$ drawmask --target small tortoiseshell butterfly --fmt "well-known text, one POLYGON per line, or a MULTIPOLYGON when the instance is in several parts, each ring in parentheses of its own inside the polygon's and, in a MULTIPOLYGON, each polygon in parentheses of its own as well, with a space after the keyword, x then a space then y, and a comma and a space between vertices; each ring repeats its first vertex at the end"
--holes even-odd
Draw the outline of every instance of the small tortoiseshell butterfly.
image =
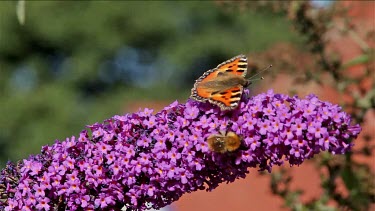
POLYGON ((198 101, 203 102, 207 101, 218 106, 223 110, 231 110, 236 108, 239 104, 243 90, 243 87, 246 87, 252 83, 245 78, 247 71, 247 65, 248 67, 247 58, 245 55, 239 55, 220 64, 216 68, 206 71, 202 76, 197 79, 191 91, 191 98, 198 101))
POLYGON ((226 132, 220 130, 220 134, 216 134, 210 135, 207 139, 208 145, 210 150, 214 152, 221 153, 232 152, 236 150, 240 147, 241 143, 241 139, 238 135, 233 132, 224 133, 226 132))

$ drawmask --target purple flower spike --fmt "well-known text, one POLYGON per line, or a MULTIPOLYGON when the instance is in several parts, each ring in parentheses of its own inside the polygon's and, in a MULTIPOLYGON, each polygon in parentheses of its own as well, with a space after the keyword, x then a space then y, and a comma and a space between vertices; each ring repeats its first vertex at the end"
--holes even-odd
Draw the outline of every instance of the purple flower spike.
POLYGON ((276 94, 272 91, 250 98, 246 89, 239 107, 232 111, 222 111, 216 106, 191 100, 184 104, 173 103, 153 116, 152 110, 146 109, 137 113, 116 116, 101 123, 88 126, 91 131, 91 135, 86 131, 82 131, 77 139, 74 136, 51 146, 43 146, 41 154, 23 160, 16 165, 9 163, 0 173, 0 210, 120 210, 124 205, 130 210, 144 210, 152 207, 156 209, 166 206, 179 199, 183 194, 202 189, 212 190, 223 182, 232 182, 238 178, 244 178, 250 167, 271 171, 273 165, 281 165, 287 161, 291 165, 298 165, 322 151, 327 151, 333 154, 342 154, 350 150, 353 145, 351 141, 361 132, 360 125, 351 125, 350 116, 341 110, 339 106, 321 101, 314 95, 310 95, 303 99, 276 94), (241 140, 241 145, 230 152, 221 153, 210 151, 207 141, 208 136, 225 133, 235 133, 241 140))

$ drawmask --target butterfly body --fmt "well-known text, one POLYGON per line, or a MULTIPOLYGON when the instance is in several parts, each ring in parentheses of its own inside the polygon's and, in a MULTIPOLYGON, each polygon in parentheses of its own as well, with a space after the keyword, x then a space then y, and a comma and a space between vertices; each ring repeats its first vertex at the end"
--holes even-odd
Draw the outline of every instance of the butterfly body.
POLYGON ((213 79, 209 79, 200 83, 197 85, 197 89, 204 89, 209 90, 213 92, 219 92, 224 91, 238 85, 247 86, 248 82, 244 77, 232 74, 218 72, 217 77, 213 79))
POLYGON ((196 81, 192 90, 191 97, 196 100, 202 102, 208 101, 213 104, 217 105, 223 110, 231 110, 237 107, 239 104, 244 87, 248 86, 251 83, 245 78, 247 71, 247 58, 243 55, 239 55, 218 65, 217 67, 206 72, 199 78, 196 81))

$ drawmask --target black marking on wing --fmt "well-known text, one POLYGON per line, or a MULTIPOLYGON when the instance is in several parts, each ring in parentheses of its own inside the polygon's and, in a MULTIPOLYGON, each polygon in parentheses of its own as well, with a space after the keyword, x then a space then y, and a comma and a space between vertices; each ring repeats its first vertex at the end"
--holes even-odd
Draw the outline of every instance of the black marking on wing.
POLYGON ((218 71, 217 76, 224 76, 226 74, 223 72, 219 72, 218 71))
POLYGON ((239 94, 232 95, 231 98, 237 98, 241 97, 241 93, 237 93, 239 94))
POLYGON ((237 72, 244 72, 246 70, 244 69, 238 69, 237 72))
POLYGON ((211 93, 211 95, 215 95, 219 93, 221 91, 215 91, 211 93))

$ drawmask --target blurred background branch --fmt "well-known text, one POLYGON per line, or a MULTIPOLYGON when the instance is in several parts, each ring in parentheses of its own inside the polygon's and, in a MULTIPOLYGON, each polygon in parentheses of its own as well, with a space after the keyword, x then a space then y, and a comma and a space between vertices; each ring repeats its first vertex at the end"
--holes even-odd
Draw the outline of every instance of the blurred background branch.
MULTIPOLYGON (((374 33, 373 19, 370 26, 359 32, 355 22, 351 20, 350 16, 341 3, 337 2, 334 6, 324 9, 315 7, 311 2, 289 2, 289 5, 283 3, 277 7, 273 6, 279 12, 287 13, 294 26, 295 30, 302 36, 311 56, 316 61, 316 65, 313 69, 314 73, 306 74, 305 83, 311 80, 319 84, 323 87, 330 87, 346 99, 340 104, 349 111, 356 121, 362 125, 370 124, 370 131, 374 129, 374 118, 366 119, 366 115, 373 115, 375 106, 374 85, 374 38, 366 35, 374 33), (351 51, 357 47, 360 51, 351 58, 346 59, 339 55, 342 51, 333 49, 337 45, 344 45, 349 43, 355 46, 351 50, 348 44, 346 51, 351 51)), ((288 187, 292 179, 284 169, 273 176, 271 186, 273 193, 285 199, 285 205, 294 210, 331 210, 326 205, 330 202, 334 202, 339 210, 370 210, 375 200, 374 166, 358 162, 352 154, 347 154, 344 159, 331 156, 316 158, 315 162, 317 169, 321 174, 323 193, 319 198, 310 200, 302 205, 298 197, 302 194, 301 190, 292 191, 288 187), (277 184, 284 184, 287 188, 279 189, 277 184), (339 179, 344 184, 339 184, 339 179)), ((367 157, 373 165, 374 139, 373 134, 367 136, 356 150, 358 156, 367 157)), ((251 5, 250 9, 259 9, 269 6, 259 2, 251 5)), ((372 11, 375 11, 372 3, 372 11)))
POLYGON ((25 22, 25 2, 27 1, 23 0, 18 0, 16 8, 16 14, 19 22, 22 26, 25 22))

